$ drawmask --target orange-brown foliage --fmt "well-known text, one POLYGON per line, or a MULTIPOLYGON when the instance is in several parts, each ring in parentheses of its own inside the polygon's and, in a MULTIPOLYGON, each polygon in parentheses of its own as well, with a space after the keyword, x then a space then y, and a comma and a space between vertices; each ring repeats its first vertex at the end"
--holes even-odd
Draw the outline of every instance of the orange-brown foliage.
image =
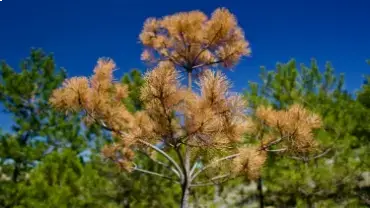
MULTIPOLYGON (((133 169, 134 152, 132 147, 143 148, 142 144, 149 143, 154 144, 160 141, 169 147, 176 147, 184 145, 206 155, 208 151, 239 155, 233 161, 234 171, 247 174, 252 179, 257 178, 266 158, 266 149, 259 147, 240 147, 244 133, 251 132, 257 127, 245 113, 246 104, 240 95, 234 95, 230 93, 231 84, 220 71, 214 72, 208 69, 204 70, 197 83, 201 93, 193 92, 181 84, 181 77, 177 68, 181 67, 190 73, 195 69, 220 63, 225 67, 230 67, 237 63, 240 58, 250 54, 249 44, 244 37, 244 33, 237 23, 236 18, 226 9, 222 8, 216 10, 210 18, 199 11, 173 14, 160 19, 150 18, 145 22, 140 38, 141 42, 146 48, 141 56, 143 60, 158 62, 157 66, 145 74, 145 84, 141 89, 141 99, 146 107, 143 111, 134 113, 128 111, 122 101, 129 94, 126 86, 120 83, 114 82, 113 75, 116 66, 112 59, 98 59, 92 78, 76 77, 66 80, 61 88, 54 91, 50 103, 57 109, 68 112, 75 111, 84 113, 86 123, 97 123, 110 130, 118 140, 115 144, 105 147, 102 154, 115 161, 123 168, 129 171, 133 169)), ((282 143, 291 151, 300 153, 309 151, 316 146, 312 130, 321 126, 320 118, 298 105, 294 105, 285 111, 277 111, 264 107, 259 108, 256 113, 257 117, 273 130, 269 134, 267 144, 277 138, 283 137, 282 143)))
POLYGON ((159 60, 167 60, 190 71, 195 68, 220 63, 225 67, 230 67, 236 64, 242 56, 248 56, 251 52, 249 44, 245 39, 243 30, 238 26, 237 21, 234 15, 224 8, 219 8, 214 11, 209 19, 204 13, 198 11, 182 12, 167 16, 159 19, 155 18, 148 18, 145 22, 140 37, 140 41, 146 48, 143 52, 141 57, 143 61, 156 62, 159 60))
POLYGON ((249 179, 254 180, 259 178, 261 171, 262 168, 267 158, 267 153, 268 152, 259 150, 257 147, 243 147, 239 149, 239 153, 240 155, 233 160, 233 171, 238 174, 243 174, 243 173, 247 175, 249 179))
MULTIPOLYGON (((256 112, 256 116, 263 121, 275 131, 274 136, 282 138, 282 144, 286 146, 288 150, 294 153, 305 153, 313 150, 317 145, 315 138, 314 140, 313 130, 321 127, 322 123, 321 118, 317 115, 308 111, 300 105, 296 104, 291 106, 286 110, 277 111, 267 107, 262 107, 258 108, 256 112)), ((269 136, 269 140, 273 140, 270 134, 269 136)))

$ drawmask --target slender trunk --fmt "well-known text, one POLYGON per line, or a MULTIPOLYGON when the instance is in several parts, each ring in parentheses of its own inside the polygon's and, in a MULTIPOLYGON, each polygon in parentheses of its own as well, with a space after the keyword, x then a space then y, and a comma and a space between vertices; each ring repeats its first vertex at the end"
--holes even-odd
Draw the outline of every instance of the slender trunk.
POLYGON ((185 181, 182 185, 182 193, 181 204, 181 208, 188 208, 188 203, 190 191, 189 186, 189 184, 187 180, 185 180, 185 181))
MULTIPOLYGON (((184 180, 182 186, 182 191, 181 208, 186 208, 188 207, 188 203, 190 191, 190 163, 191 153, 189 147, 185 145, 185 149, 184 166, 185 173, 184 174, 184 180)), ((188 76, 188 90, 191 91, 192 89, 192 73, 190 70, 187 72, 188 76)))
MULTIPOLYGON (((188 203, 190 192, 190 185, 191 181, 190 170, 190 163, 191 153, 189 148, 186 144, 184 147, 185 149, 184 164, 183 162, 184 168, 183 166, 184 175, 184 179, 181 186, 182 190, 181 204, 181 208, 188 208, 188 203)), ((190 70, 187 71, 188 79, 188 90, 191 91, 192 89, 192 71, 190 70)))
POLYGON ((260 177, 257 182, 258 195, 259 197, 260 208, 264 208, 264 198, 263 191, 262 182, 262 178, 260 177))

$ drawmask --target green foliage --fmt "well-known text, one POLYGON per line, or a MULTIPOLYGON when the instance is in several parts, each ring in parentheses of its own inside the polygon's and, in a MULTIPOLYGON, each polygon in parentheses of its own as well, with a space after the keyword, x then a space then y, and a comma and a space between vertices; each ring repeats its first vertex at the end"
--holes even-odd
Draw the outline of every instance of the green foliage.
MULTIPOLYGON (((174 207, 180 190, 169 182, 140 173, 127 174, 120 171, 115 165, 103 160, 100 156, 100 149, 107 142, 110 135, 95 126, 83 127, 78 115, 67 116, 53 110, 47 103, 52 90, 59 86, 66 77, 65 70, 56 68, 53 57, 40 50, 32 50, 29 58, 22 62, 20 71, 14 70, 4 62, 0 69, 0 99, 7 113, 12 115, 14 123, 11 132, 0 134, 0 207, 119 207, 123 206, 128 207, 174 207), (86 164, 78 155, 88 149, 91 154, 86 164), (164 191, 171 194, 158 194, 164 191)), ((133 70, 122 78, 122 82, 128 86, 130 96, 124 101, 132 112, 141 110, 143 106, 140 100, 139 88, 144 84, 141 73, 137 70, 133 70)), ((142 154, 139 161, 152 169, 162 169, 142 154)))
POLYGON ((324 123, 324 129, 317 132, 316 137, 320 144, 318 152, 298 158, 282 158, 278 155, 271 155, 264 171, 263 178, 267 190, 266 195, 268 204, 280 206, 285 205, 297 206, 303 203, 307 206, 333 203, 337 206, 352 205, 360 206, 359 198, 355 190, 359 187, 357 178, 366 167, 363 162, 366 156, 366 151, 355 132, 361 124, 361 119, 365 111, 361 104, 357 103, 344 89, 344 75, 336 76, 330 63, 326 63, 324 73, 320 71, 314 59, 309 67, 302 64, 298 70, 294 59, 285 64, 278 63, 275 70, 267 72, 263 67, 261 74, 262 84, 250 83, 250 92, 246 92, 246 97, 251 104, 252 110, 261 105, 271 105, 275 108, 282 109, 294 103, 299 103, 322 116, 324 123))
MULTIPOLYGON (((109 190, 110 200, 125 207, 159 207, 177 207, 181 191, 179 186, 170 181, 158 177, 137 172, 128 173, 124 172, 117 168, 116 164, 103 160, 99 158, 95 158, 93 163, 94 169, 98 170, 101 177, 106 178, 111 181, 114 187, 109 190)), ((142 166, 148 167, 147 170, 154 171, 161 173, 163 171, 163 167, 157 165, 147 158, 139 156, 140 164, 142 166)), ((100 197, 106 197, 103 193, 100 197)))
POLYGON ((11 115, 12 119, 12 131, 0 134, 0 165, 2 177, 0 181, 0 205, 4 207, 13 207, 20 203, 20 188, 19 184, 28 180, 30 171, 47 155, 56 150, 64 148, 69 148, 79 153, 85 150, 88 146, 88 142, 97 138, 99 132, 94 126, 89 129, 83 129, 79 117, 76 115, 68 117, 51 109, 48 103, 48 99, 53 89, 60 85, 66 76, 64 69, 57 69, 52 55, 47 55, 41 50, 37 50, 33 49, 29 58, 25 59, 20 66, 20 70, 16 71, 3 61, 0 67, 0 101, 4 107, 5 112, 11 115))
POLYGON ((119 207, 114 203, 109 201, 109 195, 107 195, 106 190, 110 190, 113 186, 112 182, 99 176, 97 170, 93 168, 91 164, 84 164, 77 154, 71 150, 69 149, 60 152, 54 152, 46 157, 40 165, 30 173, 30 180, 20 186, 20 195, 24 195, 23 199, 18 207, 38 207, 42 208, 57 207, 63 208, 76 207, 119 207), (103 197, 102 198, 102 193, 107 196, 103 197))
POLYGON ((125 103, 128 110, 132 112, 137 111, 139 111, 143 109, 143 104, 141 100, 140 99, 140 87, 142 87, 144 83, 144 80, 140 71, 135 69, 131 70, 129 74, 125 74, 121 80, 122 83, 128 86, 129 94, 128 98, 124 100, 125 103))

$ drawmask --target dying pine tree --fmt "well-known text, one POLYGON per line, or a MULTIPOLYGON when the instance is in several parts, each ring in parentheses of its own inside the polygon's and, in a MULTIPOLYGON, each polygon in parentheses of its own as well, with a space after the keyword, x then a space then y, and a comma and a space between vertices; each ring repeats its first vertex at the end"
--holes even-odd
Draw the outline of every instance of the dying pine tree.
POLYGON ((240 95, 230 93, 230 83, 220 71, 214 72, 210 68, 231 68, 243 57, 249 55, 251 51, 242 30, 238 25, 236 18, 226 9, 222 8, 214 11, 210 18, 200 11, 179 13, 158 19, 154 18, 147 19, 139 38, 144 47, 142 59, 157 65, 145 74, 145 82, 140 92, 145 108, 141 111, 133 113, 127 109, 122 101, 129 94, 126 86, 113 81, 113 72, 116 66, 113 60, 106 58, 99 59, 94 70, 94 75, 89 79, 85 77, 75 77, 65 81, 63 87, 55 90, 51 102, 54 107, 63 111, 78 111, 84 114, 88 124, 97 123, 111 132, 119 141, 107 147, 102 151, 106 157, 117 162, 125 171, 137 171, 162 177, 180 184, 182 192, 181 207, 188 207, 190 188, 220 183, 236 176, 245 175, 252 179, 258 178, 259 173, 266 159, 267 153, 274 146, 282 146, 276 148, 284 148, 286 153, 297 154, 315 149, 315 142, 312 130, 320 127, 321 121, 319 117, 296 105, 286 110, 276 111, 270 108, 262 108, 258 110, 259 122, 255 122, 246 115, 245 102, 240 95), (135 163, 135 155, 138 151, 147 152, 150 157, 170 172, 155 172, 144 169, 135 163), (260 127, 267 131, 258 146, 243 143, 243 134, 256 132, 260 127), (187 87, 181 84, 182 74, 186 74, 188 81, 187 87), (191 88, 195 80, 198 89, 191 88))

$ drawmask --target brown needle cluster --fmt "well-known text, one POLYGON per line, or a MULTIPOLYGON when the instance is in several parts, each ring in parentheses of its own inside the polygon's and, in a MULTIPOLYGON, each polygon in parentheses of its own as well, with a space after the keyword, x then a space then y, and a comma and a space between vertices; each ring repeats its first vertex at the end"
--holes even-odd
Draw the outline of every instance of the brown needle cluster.
POLYGON ((251 146, 249 147, 244 147, 239 149, 239 156, 234 159, 233 162, 233 172, 237 173, 238 174, 244 174, 249 178, 247 179, 253 180, 258 179, 259 175, 260 177, 261 170, 267 158, 267 152, 262 150, 260 150, 256 147, 251 146))
POLYGON ((153 126, 150 119, 143 113, 132 114, 127 110, 122 101, 128 94, 126 86, 119 83, 114 83, 112 74, 116 64, 110 59, 102 59, 98 60, 97 64, 94 70, 94 75, 89 79, 85 77, 74 77, 65 81, 62 87, 54 91, 50 99, 50 103, 57 109, 68 112, 73 111, 84 112, 86 123, 92 123, 96 122, 115 133, 115 135, 121 137, 125 132, 125 138, 113 146, 109 152, 107 148, 103 151, 108 157, 117 159, 118 162, 126 168, 130 166, 122 160, 118 160, 117 158, 133 159, 133 153, 128 147, 134 144, 137 138, 152 137, 152 130, 153 126))
POLYGON ((186 120, 186 131, 189 137, 189 142, 194 145, 224 147, 235 142, 239 142, 243 135, 251 125, 251 123, 245 115, 244 109, 245 111, 246 102, 238 95, 230 95, 229 91, 230 87, 230 84, 226 77, 220 72, 213 72, 207 69, 198 83, 200 90, 200 95, 193 94, 193 96, 186 100, 185 110, 186 120))
MULTIPOLYGON (((297 153, 305 153, 313 150, 317 146, 317 142, 314 138, 313 130, 321 127, 322 123, 321 119, 318 115, 308 111, 301 105, 296 104, 291 106, 286 110, 282 110, 278 111, 271 108, 265 107, 261 107, 257 109, 256 116, 267 124, 267 126, 272 127, 274 131, 273 136, 281 139, 281 144, 285 146, 290 152, 297 153)), ((274 142, 271 136, 270 137, 266 143, 274 142)))
POLYGON ((143 29, 140 35, 140 41, 146 48, 143 52, 141 57, 143 61, 155 62, 164 60, 168 60, 181 67, 189 71, 209 65, 220 63, 225 67, 230 67, 237 63, 242 56, 250 55, 251 51, 248 43, 245 39, 243 30, 239 27, 236 19, 234 15, 224 8, 219 8, 214 11, 209 19, 204 13, 198 11, 182 12, 160 18, 149 18, 145 21, 143 29))
POLYGON ((192 145, 204 148, 222 148, 239 142, 244 132, 248 129, 249 121, 244 114, 245 102, 238 94, 230 96, 228 92, 230 85, 225 76, 219 72, 205 71, 198 84, 200 89, 199 94, 188 90, 182 85, 177 71, 171 62, 162 62, 154 69, 145 74, 145 84, 141 90, 141 98, 145 106, 145 110, 137 113, 130 113, 123 104, 122 99, 127 96, 127 88, 122 84, 113 82, 112 73, 115 67, 113 60, 99 59, 94 71, 94 75, 89 79, 85 77, 75 77, 65 81, 62 88, 55 90, 50 100, 51 104, 60 110, 69 111, 80 111, 84 112, 88 121, 97 123, 112 131, 119 138, 119 142, 109 148, 104 149, 104 154, 108 157, 114 159, 129 168, 127 160, 133 160, 133 155, 129 147, 140 144, 139 140, 154 144, 160 141, 169 146, 177 146, 181 144, 192 145))
POLYGON ((246 131, 249 124, 244 112, 245 104, 244 100, 238 95, 230 96, 228 92, 231 85, 223 74, 217 71, 217 73, 207 70, 201 78, 198 84, 200 90, 199 94, 188 90, 180 84, 180 78, 173 64, 169 62, 161 62, 156 68, 146 74, 146 84, 141 91, 142 99, 146 107, 146 112, 152 120, 155 126, 155 130, 158 137, 164 138, 169 145, 187 144, 192 146, 215 147, 215 148, 235 142, 239 142, 244 132, 246 131))

